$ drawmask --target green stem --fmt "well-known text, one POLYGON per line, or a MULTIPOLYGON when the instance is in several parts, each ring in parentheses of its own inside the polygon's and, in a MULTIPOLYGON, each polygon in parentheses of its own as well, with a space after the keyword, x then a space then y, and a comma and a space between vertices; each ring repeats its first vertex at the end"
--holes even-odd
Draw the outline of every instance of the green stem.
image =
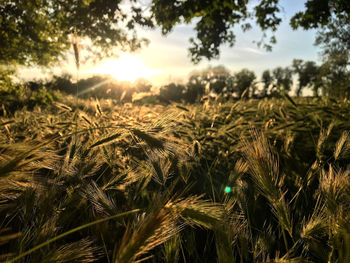
POLYGON ((288 245, 284 229, 281 227, 283 237, 284 243, 286 250, 287 259, 289 256, 289 252, 288 245))
POLYGON ((10 260, 6 261, 6 263, 9 263, 14 262, 18 260, 47 245, 55 241, 73 233, 83 229, 91 226, 97 224, 113 219, 114 219, 135 213, 139 212, 141 210, 139 209, 135 209, 133 210, 115 215, 105 218, 94 221, 80 226, 63 233, 51 239, 46 241, 31 249, 25 252, 10 260))

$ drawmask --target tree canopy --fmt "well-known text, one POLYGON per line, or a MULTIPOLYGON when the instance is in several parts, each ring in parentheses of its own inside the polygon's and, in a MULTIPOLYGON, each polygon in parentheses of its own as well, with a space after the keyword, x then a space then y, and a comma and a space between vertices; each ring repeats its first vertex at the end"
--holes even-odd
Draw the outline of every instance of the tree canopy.
POLYGON ((141 9, 134 6, 130 7, 129 13, 121 8, 121 4, 122 0, 74 0, 70 1, 62 0, 35 0, 31 1, 21 0, 0 0, 0 11, 1 15, 0 20, 0 63, 9 63, 13 62, 26 65, 31 64, 45 65, 55 62, 65 56, 65 52, 70 48, 72 33, 75 30, 81 38, 90 38, 96 54, 111 55, 113 50, 110 48, 115 46, 124 49, 134 50, 140 47, 146 40, 138 38, 134 29, 136 24, 151 27, 153 26, 151 19, 143 14, 141 9))
POLYGON ((294 59, 292 64, 294 73, 297 74, 298 78, 298 86, 296 91, 296 95, 299 97, 301 95, 302 89, 308 86, 317 86, 317 78, 319 73, 319 69, 315 62, 311 61, 308 61, 304 62, 303 60, 299 59, 294 59))
POLYGON ((247 69, 242 69, 242 70, 233 74, 232 79, 232 90, 233 92, 237 92, 237 94, 239 98, 244 96, 245 94, 245 97, 249 97, 249 93, 251 93, 251 96, 254 96, 255 84, 254 82, 256 78, 256 76, 254 72, 247 69))
POLYGON ((325 61, 330 57, 336 54, 343 54, 347 60, 350 65, 350 16, 341 16, 339 17, 332 17, 327 27, 319 31, 316 38, 315 44, 320 46, 322 49, 322 55, 325 61))
MULTIPOLYGON (((64 57, 67 50, 71 46, 70 34, 75 30, 81 38, 87 38, 91 40, 95 53, 101 56, 112 55, 114 46, 124 49, 134 50, 141 47, 145 40, 137 38, 137 25, 153 28, 155 24, 160 27, 163 34, 169 34, 178 23, 195 23, 196 37, 190 39, 190 52, 192 61, 196 63, 203 58, 211 59, 219 56, 219 49, 221 45, 226 44, 233 46, 235 42, 234 26, 241 26, 244 31, 250 29, 253 20, 264 31, 269 30, 276 31, 281 21, 281 8, 279 0, 264 0, 258 1, 236 0, 153 0, 146 3, 136 0, 130 0, 125 3, 120 0, 36 0, 32 1, 18 0, 0 0, 0 63, 10 63, 47 65, 64 57)), ((294 29, 301 27, 305 29, 330 27, 330 20, 336 18, 349 21, 350 15, 350 2, 346 0, 305 0, 305 10, 294 15, 290 22, 294 29)), ((276 39, 271 37, 270 42, 264 45, 269 49, 276 39)))
MULTIPOLYGON (((282 20, 282 10, 279 0, 262 0, 258 1, 240 0, 186 0, 182 1, 162 0, 153 0, 151 9, 157 25, 161 27, 163 34, 168 34, 176 24, 196 21, 195 26, 196 37, 189 40, 191 45, 189 49, 193 63, 199 62, 203 58, 211 59, 219 56, 219 49, 222 44, 226 44, 233 46, 235 42, 235 26, 241 26, 242 30, 247 30, 251 28, 251 22, 253 21, 264 31, 269 30, 276 31, 282 20)), ((344 17, 349 19, 350 15, 350 2, 347 0, 305 0, 305 11, 296 13, 289 22, 294 30, 300 27, 305 29, 316 28, 323 28, 329 26, 329 22, 332 17, 344 17)), ((273 35, 268 42, 264 44, 264 48, 271 49, 271 45, 277 41, 273 35)))

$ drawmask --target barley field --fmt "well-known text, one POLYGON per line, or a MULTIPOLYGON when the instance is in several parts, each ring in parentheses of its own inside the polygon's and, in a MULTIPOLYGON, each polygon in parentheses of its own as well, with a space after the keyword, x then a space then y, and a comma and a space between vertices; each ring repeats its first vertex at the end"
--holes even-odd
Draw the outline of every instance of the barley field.
POLYGON ((9 262, 111 262, 120 263, 143 262, 189 263, 275 262, 350 262, 350 101, 341 99, 319 98, 267 98, 259 100, 240 100, 222 103, 150 105, 117 104, 112 100, 77 99, 67 95, 54 102, 9 110, 10 106, 3 102, 0 119, 0 261, 9 262))

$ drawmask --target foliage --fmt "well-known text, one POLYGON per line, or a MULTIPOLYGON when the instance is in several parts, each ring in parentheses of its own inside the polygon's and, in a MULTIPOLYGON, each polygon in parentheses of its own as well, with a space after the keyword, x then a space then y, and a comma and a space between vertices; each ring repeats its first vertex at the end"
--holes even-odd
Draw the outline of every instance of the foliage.
POLYGON ((185 86, 181 84, 170 83, 170 84, 164 86, 160 88, 159 95, 159 96, 162 101, 169 102, 171 101, 180 102, 183 97, 185 90, 185 86))
POLYGON ((292 77, 292 72, 289 67, 281 68, 283 67, 278 67, 274 69, 272 73, 274 78, 273 88, 272 92, 275 93, 279 94, 284 92, 288 92, 292 89, 291 88, 293 82, 292 77))
POLYGON ((291 20, 291 25, 294 29, 300 26, 306 29, 324 27, 330 26, 329 22, 332 20, 332 17, 338 17, 349 18, 350 12, 350 3, 346 0, 308 0, 305 4, 306 10, 303 12, 297 12, 291 20))
POLYGON ((229 95, 226 93, 230 92, 227 90, 228 80, 231 75, 228 69, 221 65, 213 67, 210 66, 202 70, 198 71, 193 71, 190 75, 187 86, 188 88, 188 92, 195 90, 197 91, 197 96, 201 96, 205 93, 209 93, 211 92, 216 94, 229 95))
POLYGON ((198 102, 202 98, 205 93, 205 85, 197 78, 193 75, 191 75, 188 82, 186 86, 186 90, 184 96, 185 101, 192 103, 198 102))
POLYGON ((345 96, 349 96, 349 85, 350 73, 349 69, 350 61, 349 22, 349 16, 345 14, 331 18, 326 28, 318 31, 318 32, 315 44, 322 48, 322 53, 323 63, 320 69, 320 80, 324 87, 324 93, 334 96, 345 96))
POLYGON ((141 78, 136 80, 134 85, 135 87, 135 91, 138 92, 150 92, 152 88, 152 86, 151 82, 146 79, 141 78))
POLYGON ((202 81, 204 81, 206 85, 209 85, 209 91, 213 92, 217 94, 224 94, 225 92, 225 88, 227 85, 227 81, 230 76, 230 71, 229 73, 228 69, 223 66, 218 66, 214 67, 209 67, 202 72, 202 81))
POLYGON ((322 48, 322 56, 328 58, 326 57, 332 54, 332 53, 337 52, 347 53, 349 58, 350 48, 350 44, 349 40, 350 36, 350 31, 349 18, 344 15, 337 17, 332 17, 327 26, 328 27, 318 31, 316 39, 315 44, 322 48))
POLYGON ((0 21, 0 63, 7 63, 32 64, 45 65, 57 62, 64 58, 67 50, 71 45, 71 38, 73 31, 77 32, 79 37, 83 39, 88 38, 94 46, 94 50, 89 50, 97 56, 113 55, 113 50, 110 46, 133 50, 140 48, 145 41, 137 38, 134 28, 137 25, 152 27, 152 21, 144 14, 140 8, 133 7, 129 10, 122 10, 120 0, 77 0, 68 2, 66 1, 47 1, 43 0, 31 1, 23 1, 5 0, 1 1, 0 10, 2 17, 0 21))
POLYGON ((25 107, 30 110, 31 110, 36 106, 50 107, 52 102, 62 96, 58 93, 47 89, 43 83, 39 81, 35 81, 29 82, 23 84, 15 82, 11 76, 11 72, 2 71, 0 77, 0 91, 1 103, 0 116, 12 115, 16 111, 21 109, 25 107))
POLYGON ((48 82, 46 86, 50 89, 54 90, 58 90, 65 93, 69 94, 73 94, 76 93, 77 87, 72 82, 72 76, 68 74, 64 74, 61 76, 53 76, 51 80, 48 82))
POLYGON ((348 68, 348 54, 343 52, 334 52, 328 56, 320 68, 320 72, 318 77, 321 81, 324 92, 326 94, 337 97, 349 97, 350 91, 350 72, 348 68))
POLYGON ((250 96, 248 95, 254 96, 255 87, 255 83, 254 82, 256 78, 256 77, 255 73, 247 69, 242 69, 242 70, 233 74, 229 88, 230 91, 236 93, 240 99, 245 93, 246 98, 250 96))
POLYGON ((271 76, 270 70, 264 70, 262 74, 261 80, 263 84, 263 88, 262 95, 264 98, 268 93, 268 91, 273 81, 272 74, 271 76))
POLYGON ((319 77, 319 69, 315 62, 311 61, 305 61, 298 59, 294 59, 292 64, 294 72, 298 75, 298 87, 296 91, 296 95, 299 97, 301 95, 302 89, 308 86, 311 86, 314 91, 314 93, 317 97, 319 86, 320 88, 319 77))
POLYGON ((106 99, 111 98, 118 101, 127 102, 131 102, 134 93, 147 93, 151 91, 152 85, 147 80, 143 79, 139 79, 134 83, 132 83, 125 81, 120 82, 112 78, 108 75, 96 75, 85 79, 81 79, 76 83, 72 82, 71 76, 67 75, 61 76, 54 76, 51 80, 44 84, 44 86, 51 90, 58 90, 67 94, 76 95, 82 98, 89 98, 93 97, 106 99))

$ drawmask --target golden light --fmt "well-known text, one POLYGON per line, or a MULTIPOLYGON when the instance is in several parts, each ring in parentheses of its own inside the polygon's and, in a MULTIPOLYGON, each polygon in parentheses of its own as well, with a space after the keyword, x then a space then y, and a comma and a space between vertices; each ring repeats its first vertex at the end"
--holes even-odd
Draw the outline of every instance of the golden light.
POLYGON ((148 78, 152 76, 160 73, 160 71, 158 70, 151 69, 145 66, 141 60, 134 56, 129 54, 122 54, 119 58, 115 59, 108 59, 103 62, 99 65, 90 71, 91 73, 96 74, 107 74, 116 79, 120 81, 128 81, 133 82, 140 78, 148 78))

